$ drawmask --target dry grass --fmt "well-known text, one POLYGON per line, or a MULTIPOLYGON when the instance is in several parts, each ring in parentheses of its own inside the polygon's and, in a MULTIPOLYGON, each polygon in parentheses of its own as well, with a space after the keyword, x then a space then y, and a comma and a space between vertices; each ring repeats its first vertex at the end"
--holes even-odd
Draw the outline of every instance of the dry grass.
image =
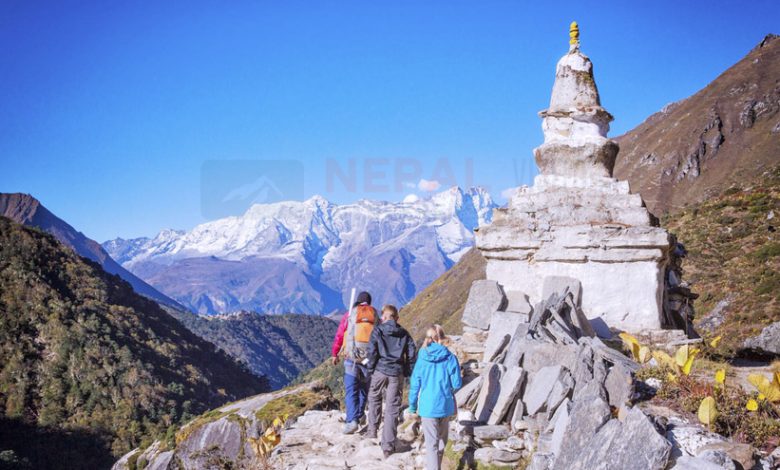
POLYGON ((703 399, 709 396, 714 397, 719 414, 712 427, 713 431, 770 452, 780 444, 780 409, 775 405, 766 401, 759 401, 759 410, 751 412, 746 409, 747 400, 756 399, 756 394, 744 392, 740 387, 728 386, 728 379, 725 386, 716 384, 712 381, 690 376, 681 376, 673 381, 669 380, 665 371, 650 367, 640 370, 640 376, 660 378, 664 383, 651 402, 667 407, 687 416, 691 421, 697 421, 696 413, 703 399))
POLYGON ((724 310, 724 322, 711 335, 724 335, 717 352, 724 357, 732 357, 746 338, 756 334, 766 325, 780 320, 780 244, 774 231, 780 216, 780 166, 767 173, 749 187, 732 187, 716 197, 672 215, 664 217, 661 224, 675 234, 686 247, 689 254, 684 263, 684 279, 692 283, 693 291, 701 296, 693 303, 697 313, 697 326, 701 325, 719 302, 726 301, 730 303, 724 310))

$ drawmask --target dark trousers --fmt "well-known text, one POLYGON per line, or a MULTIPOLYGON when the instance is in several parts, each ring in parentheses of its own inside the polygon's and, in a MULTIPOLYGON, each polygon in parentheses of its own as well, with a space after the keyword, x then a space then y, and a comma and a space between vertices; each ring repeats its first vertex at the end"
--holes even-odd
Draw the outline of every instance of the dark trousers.
POLYGON ((368 401, 368 434, 376 434, 382 414, 381 404, 383 397, 385 402, 383 427, 381 439, 381 446, 384 451, 393 452, 397 433, 397 424, 401 408, 403 381, 403 376, 389 376, 375 369, 372 375, 368 401))
POLYGON ((346 417, 346 422, 358 422, 364 417, 366 402, 370 381, 370 377, 366 367, 347 358, 344 362, 345 372, 344 379, 345 395, 346 417))

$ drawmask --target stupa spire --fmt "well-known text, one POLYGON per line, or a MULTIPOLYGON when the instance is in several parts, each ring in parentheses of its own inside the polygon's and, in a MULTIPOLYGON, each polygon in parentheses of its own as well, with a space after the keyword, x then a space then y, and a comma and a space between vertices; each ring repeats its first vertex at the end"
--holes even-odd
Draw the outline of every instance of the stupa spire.
POLYGON ((595 82, 592 61, 580 51, 579 27, 576 21, 571 23, 569 30, 570 45, 569 51, 557 62, 556 73, 549 108, 539 113, 543 120, 544 144, 535 149, 536 161, 542 174, 584 178, 611 177, 618 146, 615 142, 607 138, 609 123, 613 118, 601 105, 599 93, 595 82))
POLYGON ((569 41, 570 45, 570 50, 579 47, 579 29, 577 21, 573 21, 570 25, 570 29, 569 33, 570 39, 569 41))

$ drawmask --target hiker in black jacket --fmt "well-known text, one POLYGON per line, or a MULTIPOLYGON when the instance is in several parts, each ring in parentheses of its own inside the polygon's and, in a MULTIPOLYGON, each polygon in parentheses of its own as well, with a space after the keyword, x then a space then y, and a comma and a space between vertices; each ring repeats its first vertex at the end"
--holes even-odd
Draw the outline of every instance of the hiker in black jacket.
POLYGON ((382 323, 374 329, 371 335, 368 348, 368 368, 371 374, 371 381, 368 399, 368 419, 367 438, 376 438, 379 421, 382 414, 381 405, 383 397, 385 402, 383 431, 381 441, 381 445, 385 458, 394 452, 398 418, 400 413, 404 378, 410 376, 416 357, 416 347, 412 338, 405 329, 398 325, 398 309, 392 305, 385 305, 382 310, 382 323))

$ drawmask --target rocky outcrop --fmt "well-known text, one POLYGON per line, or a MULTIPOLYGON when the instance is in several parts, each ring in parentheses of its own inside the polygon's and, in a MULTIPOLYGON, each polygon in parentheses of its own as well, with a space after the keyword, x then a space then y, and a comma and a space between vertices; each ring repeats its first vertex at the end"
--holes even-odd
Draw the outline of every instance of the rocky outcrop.
POLYGON ((135 449, 116 462, 111 470, 133 470, 137 468, 171 469, 182 468, 193 470, 217 468, 259 468, 265 458, 257 453, 256 441, 275 418, 287 414, 292 423, 307 410, 328 410, 339 406, 328 389, 313 383, 273 393, 259 395, 223 406, 198 417, 180 428, 172 438, 156 441, 144 449, 135 449))
POLYGON ((746 352, 767 356, 771 356, 780 357, 780 322, 775 322, 764 328, 759 335, 749 338, 744 342, 743 347, 746 352))

